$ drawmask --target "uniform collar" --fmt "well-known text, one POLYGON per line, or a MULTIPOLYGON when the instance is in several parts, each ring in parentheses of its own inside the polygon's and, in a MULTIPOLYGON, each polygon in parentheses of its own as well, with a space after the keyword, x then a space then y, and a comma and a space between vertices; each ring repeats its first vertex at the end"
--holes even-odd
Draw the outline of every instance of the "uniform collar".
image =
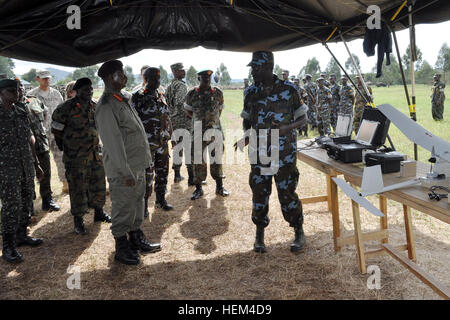
MULTIPOLYGON (((212 86, 209 88, 210 93, 213 94, 214 94, 215 90, 212 86)), ((199 94, 201 91, 200 87, 197 87, 196 90, 199 94)), ((207 92, 209 90, 204 90, 203 92, 207 92)))

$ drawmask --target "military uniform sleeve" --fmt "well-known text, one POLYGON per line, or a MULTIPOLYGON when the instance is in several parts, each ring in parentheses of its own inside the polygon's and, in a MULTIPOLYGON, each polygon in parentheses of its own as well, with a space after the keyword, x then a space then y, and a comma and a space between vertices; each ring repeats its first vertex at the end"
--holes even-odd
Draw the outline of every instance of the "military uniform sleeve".
POLYGON ((220 89, 216 88, 216 89, 218 93, 219 105, 219 109, 221 112, 224 108, 224 100, 223 93, 220 89))
POLYGON ((185 102, 184 105, 184 109, 191 112, 193 111, 192 102, 192 91, 193 93, 192 89, 191 92, 190 90, 186 96, 185 102))
POLYGON ((292 94, 291 101, 293 110, 294 118, 293 120, 295 121, 300 118, 304 116, 306 117, 306 114, 308 110, 308 108, 300 96, 298 91, 296 90, 292 90, 292 94))
POLYGON ((178 90, 175 90, 174 103, 176 107, 181 107, 181 109, 184 105, 185 100, 187 93, 187 87, 183 84, 179 84, 176 89, 178 90))
POLYGON ((60 104, 55 110, 52 115, 52 122, 51 124, 52 132, 57 131, 62 132, 64 129, 67 123, 67 112, 64 111, 64 104, 60 104))
POLYGON ((124 143, 118 124, 118 119, 111 106, 97 108, 95 115, 95 119, 98 131, 101 138, 104 149, 110 158, 113 165, 121 176, 134 176, 128 164, 124 143))
POLYGON ((244 104, 243 109, 240 115, 244 120, 250 120, 250 116, 251 112, 250 107, 248 100, 249 91, 247 87, 244 91, 244 104))

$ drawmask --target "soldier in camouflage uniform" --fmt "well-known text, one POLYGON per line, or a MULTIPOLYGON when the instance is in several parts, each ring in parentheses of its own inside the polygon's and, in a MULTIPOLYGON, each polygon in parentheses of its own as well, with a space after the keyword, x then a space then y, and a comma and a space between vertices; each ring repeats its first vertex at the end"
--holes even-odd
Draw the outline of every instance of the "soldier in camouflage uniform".
MULTIPOLYGON (((223 137, 222 129, 220 121, 220 116, 224 106, 224 100, 222 91, 219 88, 211 86, 211 76, 213 72, 209 70, 198 72, 199 87, 194 88, 189 91, 186 97, 185 108, 189 117, 192 117, 194 127, 192 130, 192 156, 194 172, 194 183, 197 187, 190 200, 195 200, 203 196, 202 183, 206 178, 207 172, 207 165, 203 156, 201 158, 201 163, 195 163, 195 137, 201 133, 195 131, 195 122, 201 122, 202 151, 202 155, 206 148, 208 148, 210 156, 215 157, 215 153, 208 145, 214 141, 203 141, 203 135, 209 129, 217 129, 223 137)), ((222 159, 216 159, 216 161, 210 163, 210 173, 212 177, 216 182, 216 194, 220 195, 224 197, 230 195, 223 186, 223 182, 222 159)))
POLYGON ((22 256, 15 247, 22 245, 36 246, 42 243, 42 239, 33 238, 27 235, 27 229, 33 209, 35 169, 39 179, 43 178, 43 173, 39 166, 39 162, 34 151, 34 138, 31 131, 27 111, 19 104, 13 105, 19 101, 18 81, 3 78, 0 83, 0 200, 2 204, 1 215, 3 244, 2 259, 12 263, 22 262, 22 256))
POLYGON ((312 81, 312 77, 309 73, 305 75, 306 84, 304 87, 308 94, 308 97, 306 103, 308 107, 308 115, 307 113, 308 121, 309 125, 310 123, 311 130, 317 127, 317 120, 316 107, 317 107, 316 103, 317 103, 315 98, 317 94, 317 85, 312 81))
MULTIPOLYGON (((297 78, 294 79, 294 84, 297 86, 299 94, 302 99, 302 101, 307 101, 307 100, 309 97, 307 92, 302 85, 301 87, 300 84, 300 80, 297 78)), ((304 126, 299 128, 298 130, 300 135, 302 135, 303 134, 306 138, 308 135, 308 125, 306 122, 304 126)))
POLYGON ((94 119, 95 105, 92 100, 93 91, 91 79, 82 78, 77 80, 73 87, 76 92, 76 96, 68 100, 57 107, 52 116, 52 131, 58 146, 63 152, 63 157, 69 189, 71 212, 74 218, 74 229, 77 234, 86 235, 87 231, 84 225, 83 217, 92 207, 95 211, 94 221, 111 222, 111 217, 104 212, 103 207, 105 203, 106 184, 105 179, 105 173, 102 161, 99 139, 94 119))
POLYGON ((332 97, 332 98, 330 106, 330 122, 333 129, 334 131, 336 128, 338 115, 338 111, 340 102, 340 89, 341 89, 339 85, 336 81, 336 75, 331 73, 330 78, 330 89, 332 97))
MULTIPOLYGON (((356 76, 357 84, 359 90, 364 96, 364 97, 359 94, 358 92, 356 93, 355 102, 354 113, 353 126, 355 134, 357 134, 359 130, 360 124, 362 120, 363 112, 366 105, 366 100, 371 101, 367 95, 364 89, 364 87, 362 81, 359 76, 356 76), (365 97, 366 99, 363 98, 365 97)), ((368 90, 371 96, 372 96, 372 90, 368 85, 368 90)))
POLYGON ((251 165, 249 182, 253 195, 252 220, 256 227, 256 237, 253 250, 260 253, 265 252, 264 235, 264 228, 268 225, 270 220, 268 216, 269 200, 272 188, 272 178, 274 178, 282 211, 284 218, 295 231, 295 239, 290 248, 292 252, 300 251, 306 243, 302 227, 303 221, 302 204, 296 192, 299 174, 296 164, 297 139, 296 130, 307 122, 307 108, 297 91, 295 85, 289 82, 280 80, 277 76, 272 74, 274 62, 272 52, 266 51, 258 51, 253 53, 252 60, 249 64, 252 68, 252 73, 255 83, 244 92, 244 107, 242 113, 244 131, 254 128, 258 137, 258 146, 249 146, 249 153, 254 153, 257 149, 257 162, 251 165), (262 169, 267 169, 270 165, 263 164, 259 155, 261 138, 268 141, 267 150, 275 148, 279 149, 278 171, 272 175, 262 173, 262 169), (279 129, 279 143, 276 147, 271 145, 266 135, 260 136, 260 129, 279 129))
POLYGON ((348 83, 348 79, 345 75, 341 78, 342 82, 342 85, 339 93, 340 97, 340 101, 338 114, 347 115, 353 116, 353 107, 355 100, 354 92, 352 88, 348 83))
MULTIPOLYGON (((156 206, 166 211, 174 209, 165 199, 165 192, 167 184, 169 165, 169 154, 168 145, 172 132, 172 125, 170 120, 169 109, 165 99, 164 95, 157 90, 160 85, 160 70, 157 68, 149 67, 144 72, 143 76, 146 83, 146 87, 141 89, 133 94, 131 106, 135 109, 144 126, 154 164, 154 173, 156 200, 156 206)), ((151 192, 147 192, 144 198, 145 206, 144 217, 148 216, 148 199, 151 192)))
POLYGON ((326 72, 321 72, 320 77, 320 78, 324 79, 324 86, 327 86, 325 87, 330 88, 331 86, 330 82, 327 80, 327 76, 328 77, 326 72))
POLYGON ((432 105, 432 116, 434 120, 439 121, 443 120, 444 105, 445 97, 444 91, 445 87, 445 82, 444 84, 441 80, 440 82, 441 76, 440 74, 435 74, 433 80, 434 78, 434 85, 432 89, 431 99, 432 105))
POLYGON ((324 85, 325 80, 322 78, 317 79, 318 85, 318 89, 316 98, 318 107, 318 113, 317 117, 319 134, 322 136, 330 134, 330 106, 332 99, 332 97, 330 89, 324 85))
POLYGON ((19 100, 18 104, 27 111, 31 129, 35 139, 35 150, 41 167, 44 173, 43 179, 39 182, 40 186, 40 195, 42 199, 47 199, 51 198, 52 194, 50 179, 51 179, 51 173, 50 154, 48 138, 44 124, 44 114, 47 109, 43 103, 38 99, 36 97, 24 95, 25 91, 21 82, 19 82, 19 100))
MULTIPOLYGON (((50 87, 50 83, 51 75, 49 71, 43 70, 38 70, 36 73, 36 79, 39 83, 39 86, 29 91, 27 95, 36 97, 48 108, 44 120, 44 126, 47 132, 51 132, 51 120, 52 114, 56 107, 63 102, 62 95, 55 89, 50 87)), ((58 148, 52 135, 48 135, 49 147, 53 156, 57 169, 58 176, 61 182, 66 182, 64 166, 62 159, 62 153, 58 148)), ((57 211, 61 208, 53 201, 51 194, 49 197, 42 199, 42 210, 47 211, 57 211)))
MULTIPOLYGON (((182 63, 174 63, 171 67, 174 78, 168 87, 166 93, 167 101, 170 112, 170 118, 173 126, 173 130, 182 129, 190 131, 192 130, 192 121, 186 114, 184 110, 184 104, 187 92, 187 87, 184 80, 186 72, 182 63)), ((182 159, 184 153, 185 158, 190 160, 191 156, 190 154, 186 154, 186 150, 181 149, 180 154, 176 157, 173 153, 173 160, 174 162, 172 168, 174 171, 174 182, 176 183, 184 179, 180 174, 181 163, 179 164, 175 164, 175 159, 182 159)), ((188 184, 190 186, 194 185, 193 178, 194 177, 192 164, 185 164, 189 175, 188 184)), ((178 141, 174 141, 173 145, 180 143, 182 143, 182 138, 178 141)))

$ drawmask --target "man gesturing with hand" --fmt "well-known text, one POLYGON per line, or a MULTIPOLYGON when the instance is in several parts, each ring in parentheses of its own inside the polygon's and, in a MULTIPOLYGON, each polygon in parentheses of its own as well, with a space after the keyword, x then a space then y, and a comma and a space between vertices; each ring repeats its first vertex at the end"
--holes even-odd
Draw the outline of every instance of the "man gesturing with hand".
POLYGON ((135 110, 130 106, 129 95, 121 91, 127 83, 127 78, 124 72, 122 63, 116 59, 103 63, 97 74, 104 80, 105 89, 96 107, 95 116, 96 125, 103 144, 103 161, 110 188, 110 193, 112 204, 112 210, 111 214, 112 220, 111 230, 116 242, 116 250, 115 259, 123 264, 134 265, 140 262, 139 252, 144 253, 155 252, 161 250, 160 244, 152 244, 147 241, 140 227, 144 219, 144 197, 146 190, 146 170, 152 166, 152 160, 148 143, 143 125, 135 110))

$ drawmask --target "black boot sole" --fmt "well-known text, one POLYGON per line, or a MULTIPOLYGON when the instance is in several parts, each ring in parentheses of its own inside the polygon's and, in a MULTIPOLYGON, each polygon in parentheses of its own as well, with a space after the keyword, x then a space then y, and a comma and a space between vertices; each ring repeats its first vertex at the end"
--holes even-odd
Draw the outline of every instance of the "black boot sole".
POLYGON ((290 249, 291 252, 299 252, 304 250, 305 246, 306 243, 303 243, 305 244, 298 246, 300 245, 297 245, 291 244, 290 249))
POLYGON ((264 247, 254 247, 253 251, 259 253, 264 253, 266 252, 266 248, 264 247))
POLYGON ((126 260, 119 258, 118 259, 115 255, 114 260, 126 265, 138 265, 140 262, 140 260, 126 260))
POLYGON ((158 252, 159 252, 163 249, 160 247, 158 248, 153 249, 146 251, 145 251, 141 249, 139 252, 144 255, 145 254, 150 254, 158 252))
POLYGON ((8 262, 13 264, 17 264, 22 262, 23 260, 22 258, 18 259, 15 259, 13 260, 5 258, 5 256, 2 256, 3 259, 8 262))
POLYGON ((24 242, 17 243, 16 246, 19 247, 23 246, 36 247, 42 244, 43 244, 43 240, 39 240, 41 241, 34 242, 32 243, 24 241, 24 242))

